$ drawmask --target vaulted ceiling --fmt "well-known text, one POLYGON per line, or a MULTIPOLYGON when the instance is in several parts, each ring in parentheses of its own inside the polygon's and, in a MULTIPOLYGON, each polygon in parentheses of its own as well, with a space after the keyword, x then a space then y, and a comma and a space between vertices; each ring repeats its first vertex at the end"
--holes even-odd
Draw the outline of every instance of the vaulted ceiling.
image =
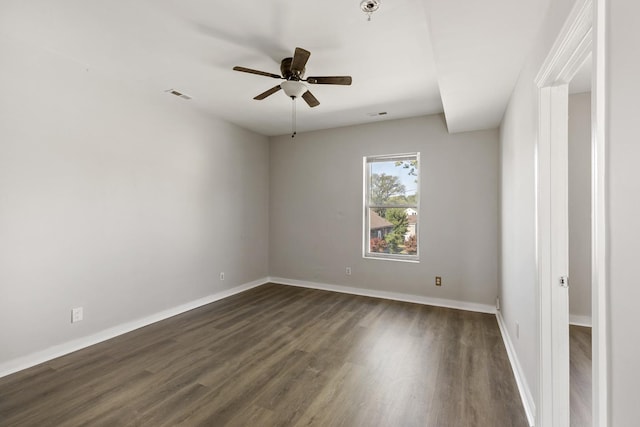
POLYGON ((277 81, 266 77, 232 71, 235 64, 279 74, 280 59, 291 55, 296 46, 312 51, 305 75, 352 75, 352 86, 309 85, 321 104, 312 109, 302 102, 297 104, 299 132, 444 112, 449 130, 455 132, 491 128, 498 126, 521 68, 543 18, 550 0, 385 0, 369 22, 360 8, 360 0, 289 1, 285 0, 242 1, 202 0, 0 0, 0 35, 35 49, 44 49, 68 59, 87 69, 126 83, 126 87, 149 93, 175 89, 191 96, 192 100, 173 100, 265 135, 287 134, 291 126, 291 101, 281 91, 259 102, 251 98, 275 85, 277 81))

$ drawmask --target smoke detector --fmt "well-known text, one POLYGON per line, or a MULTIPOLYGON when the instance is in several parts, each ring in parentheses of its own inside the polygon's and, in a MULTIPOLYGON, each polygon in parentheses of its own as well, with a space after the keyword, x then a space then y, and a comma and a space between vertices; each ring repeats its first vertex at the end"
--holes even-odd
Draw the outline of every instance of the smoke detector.
POLYGON ((380 1, 378 0, 362 0, 360 4, 362 11, 368 15, 368 21, 371 21, 371 14, 379 9, 380 5, 380 1))

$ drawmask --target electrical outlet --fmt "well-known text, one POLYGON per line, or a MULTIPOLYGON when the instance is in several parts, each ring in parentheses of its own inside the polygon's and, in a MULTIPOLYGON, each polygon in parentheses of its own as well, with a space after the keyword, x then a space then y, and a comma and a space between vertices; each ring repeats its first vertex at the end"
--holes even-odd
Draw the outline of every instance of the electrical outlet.
POLYGON ((71 311, 71 323, 75 323, 83 320, 83 307, 76 307, 78 308, 73 308, 71 311))
POLYGON ((440 276, 436 276, 435 279, 435 286, 442 286, 442 278, 440 276))
POLYGON ((224 272, 220 272, 219 279, 222 281, 226 280, 225 279, 225 274, 224 272))
POLYGON ((500 299, 498 296, 496 299, 496 309, 499 310, 500 310, 500 299))
POLYGON ((345 274, 346 272, 346 275, 350 276, 352 273, 351 267, 346 267, 345 274))

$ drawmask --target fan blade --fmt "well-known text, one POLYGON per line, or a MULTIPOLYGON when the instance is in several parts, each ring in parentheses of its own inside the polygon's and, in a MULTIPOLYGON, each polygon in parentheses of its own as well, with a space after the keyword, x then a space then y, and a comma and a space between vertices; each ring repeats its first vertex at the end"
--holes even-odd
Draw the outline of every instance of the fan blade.
POLYGON ((302 72, 305 68, 307 62, 310 56, 310 52, 304 49, 297 47, 295 51, 291 66, 291 70, 295 72, 302 72))
POLYGON ((345 85, 351 85, 352 81, 351 76, 327 76, 323 77, 309 77, 305 80, 309 83, 314 84, 322 84, 345 85))
POLYGON ((277 92, 281 89, 281 86, 279 85, 276 86, 260 94, 253 98, 255 100, 260 100, 264 99, 269 96, 277 92))
POLYGON ((306 91, 302 96, 302 97, 310 107, 315 107, 319 105, 320 103, 310 91, 306 91))
POLYGON ((238 71, 254 74, 270 77, 278 79, 282 79, 283 78, 279 75, 275 74, 261 71, 247 68, 238 66, 234 66, 233 70, 238 71))

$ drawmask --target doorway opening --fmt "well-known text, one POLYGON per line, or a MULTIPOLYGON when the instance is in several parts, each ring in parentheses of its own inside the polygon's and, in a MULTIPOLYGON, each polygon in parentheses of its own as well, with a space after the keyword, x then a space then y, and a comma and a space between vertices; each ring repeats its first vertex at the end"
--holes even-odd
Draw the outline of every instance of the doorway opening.
POLYGON ((569 84, 568 115, 568 227, 569 309, 570 423, 571 427, 587 427, 592 426, 592 336, 592 288, 592 267, 592 236, 591 197, 592 193, 591 142, 591 77, 592 59, 590 55, 569 84))

